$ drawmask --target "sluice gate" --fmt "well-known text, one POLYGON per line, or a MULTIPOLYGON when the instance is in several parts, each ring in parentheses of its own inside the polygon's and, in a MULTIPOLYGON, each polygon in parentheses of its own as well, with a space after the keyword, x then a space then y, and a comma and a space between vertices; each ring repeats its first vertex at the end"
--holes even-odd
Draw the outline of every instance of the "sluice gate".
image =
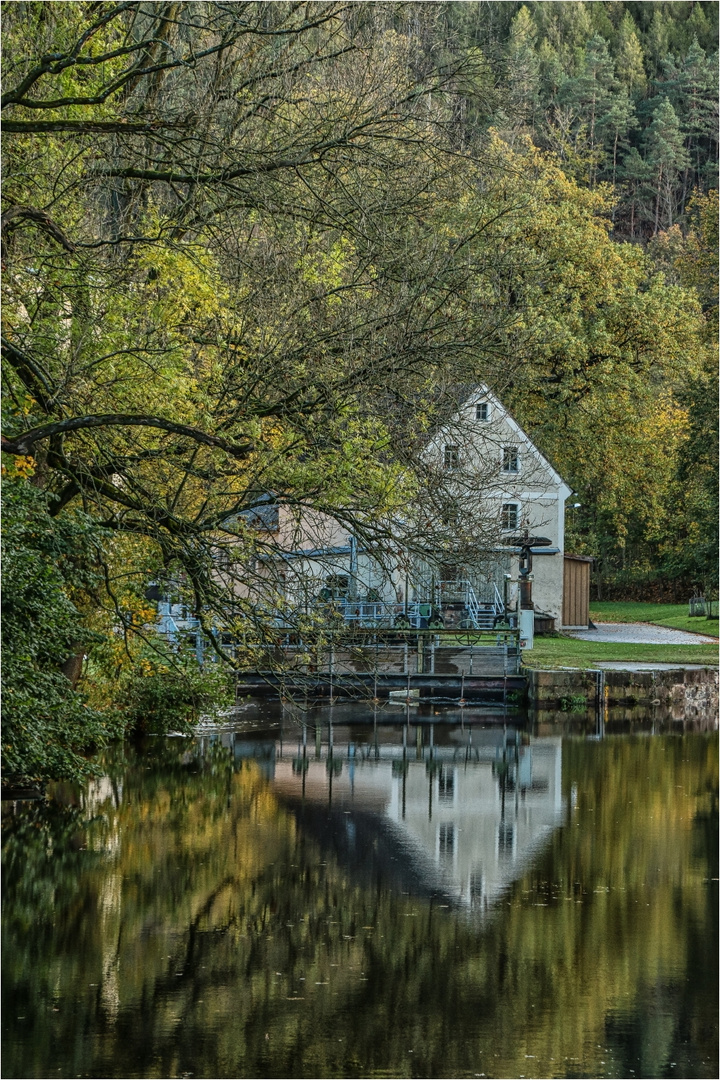
POLYGON ((391 640, 375 635, 349 641, 341 636, 318 643, 278 642, 265 657, 266 662, 254 670, 238 673, 237 696, 258 695, 286 698, 305 696, 318 699, 351 698, 369 700, 393 697, 400 699, 431 699, 439 703, 517 704, 525 698, 526 680, 520 673, 520 651, 517 632, 511 631, 468 640, 468 634, 427 634, 407 635, 404 640, 391 640))

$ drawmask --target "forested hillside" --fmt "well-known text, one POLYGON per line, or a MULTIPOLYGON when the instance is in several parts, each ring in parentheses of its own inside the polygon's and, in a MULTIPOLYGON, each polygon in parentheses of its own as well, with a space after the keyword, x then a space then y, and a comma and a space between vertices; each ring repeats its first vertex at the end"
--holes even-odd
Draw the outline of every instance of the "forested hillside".
MULTIPOLYGON (((146 594, 150 581, 176 582, 218 656, 224 639, 267 630, 268 614, 249 598, 253 589, 271 590, 267 566, 280 541, 251 525, 268 496, 293 514, 322 511, 379 553, 402 519, 407 546, 442 545, 449 537, 407 521, 408 502, 423 492, 439 522, 459 521, 448 494, 427 474, 422 451, 427 432, 456 406, 455 388, 484 381, 494 388, 577 492, 567 547, 597 556, 597 587, 652 594, 714 587, 717 555, 717 411, 715 337, 717 306, 717 5, 695 3, 381 4, 47 3, 4 5, 3 126, 3 269, 4 709, 3 751, 9 776, 72 775, 86 767, 82 752, 119 732, 180 725, 219 692, 216 678, 168 650, 150 629, 156 613, 146 594)), ((483 538, 483 521, 461 521, 469 540, 483 538)))
POLYGON ((717 189, 718 145, 718 5, 714 3, 516 3, 452 4, 448 19, 461 39, 484 51, 495 63, 504 92, 493 121, 509 132, 530 131, 535 144, 556 154, 566 171, 591 187, 606 181, 614 186, 614 204, 611 214, 616 238, 647 238, 683 219, 694 190, 717 189))

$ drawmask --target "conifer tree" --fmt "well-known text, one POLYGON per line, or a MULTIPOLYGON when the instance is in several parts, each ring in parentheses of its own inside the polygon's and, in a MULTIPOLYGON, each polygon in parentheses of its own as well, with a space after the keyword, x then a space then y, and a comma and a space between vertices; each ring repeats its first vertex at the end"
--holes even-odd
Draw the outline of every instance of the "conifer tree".
POLYGON ((657 234, 661 224, 669 228, 673 223, 676 200, 675 187, 680 173, 687 167, 689 160, 685 145, 685 139, 676 113, 668 98, 664 97, 654 109, 652 122, 646 133, 647 161, 654 171, 655 207, 654 230, 653 235, 657 234))
POLYGON ((529 10, 524 4, 512 22, 507 52, 507 64, 509 88, 509 104, 512 117, 532 127, 539 102, 539 59, 535 49, 536 28, 529 10))
MULTIPOLYGON (((712 154, 712 144, 717 145, 718 111, 718 87, 717 64, 709 62, 695 35, 679 72, 680 107, 687 136, 687 147, 690 159, 689 164, 695 172, 696 181, 700 180, 704 163, 712 154)), ((683 205, 687 192, 687 170, 683 194, 683 205)))
POLYGON ((617 176, 624 196, 624 204, 629 207, 629 234, 631 239, 635 239, 637 226, 649 216, 647 195, 649 191, 648 185, 652 171, 634 145, 625 154, 617 172, 617 176))
POLYGON ((654 12, 646 38, 646 45, 647 55, 652 65, 653 74, 657 74, 661 70, 662 62, 669 49, 669 28, 668 21, 658 6, 654 12))
MULTIPOLYGON (((563 85, 560 96, 561 100, 576 107, 579 116, 587 127, 588 148, 592 159, 596 157, 598 115, 605 110, 616 84, 613 62, 604 39, 596 34, 588 41, 584 52, 581 72, 576 78, 570 79, 563 85)), ((596 169, 592 164, 590 178, 591 185, 595 178, 596 169)))
POLYGON ((619 28, 615 64, 616 73, 619 81, 629 92, 641 92, 646 82, 646 76, 643 63, 643 51, 636 30, 635 23, 630 12, 626 11, 623 15, 619 28))
POLYGON ((611 148, 608 153, 612 160, 611 181, 615 186, 617 178, 618 152, 619 148, 628 147, 628 136, 630 131, 639 127, 633 103, 625 87, 622 87, 618 93, 607 99, 605 109, 598 118, 597 123, 598 134, 605 144, 611 148))

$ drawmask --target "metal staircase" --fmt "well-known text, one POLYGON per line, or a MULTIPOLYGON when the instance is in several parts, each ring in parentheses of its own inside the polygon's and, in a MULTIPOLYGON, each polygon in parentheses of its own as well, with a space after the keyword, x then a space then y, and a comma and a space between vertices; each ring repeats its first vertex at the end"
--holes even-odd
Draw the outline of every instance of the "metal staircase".
POLYGON ((494 628, 496 618, 504 613, 504 604, 496 586, 494 586, 494 597, 492 601, 486 602, 479 601, 469 580, 458 583, 463 586, 465 608, 468 613, 468 617, 474 629, 483 630, 490 630, 494 628))

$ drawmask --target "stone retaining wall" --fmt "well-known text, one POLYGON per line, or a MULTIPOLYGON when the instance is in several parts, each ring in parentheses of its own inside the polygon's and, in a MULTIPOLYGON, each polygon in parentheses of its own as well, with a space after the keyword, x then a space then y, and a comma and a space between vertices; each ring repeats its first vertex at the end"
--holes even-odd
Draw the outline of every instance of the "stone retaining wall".
MULTIPOLYGON (((718 668, 677 668, 672 669, 644 671, 604 670, 603 694, 605 707, 622 708, 630 715, 637 709, 655 708, 659 718, 692 723, 703 721, 714 727, 718 727, 718 668)), ((528 679, 528 700, 530 707, 540 712, 564 712, 566 716, 572 711, 585 714, 587 710, 595 710, 598 705, 597 694, 601 682, 598 670, 539 670, 523 667, 522 672, 528 679)))

